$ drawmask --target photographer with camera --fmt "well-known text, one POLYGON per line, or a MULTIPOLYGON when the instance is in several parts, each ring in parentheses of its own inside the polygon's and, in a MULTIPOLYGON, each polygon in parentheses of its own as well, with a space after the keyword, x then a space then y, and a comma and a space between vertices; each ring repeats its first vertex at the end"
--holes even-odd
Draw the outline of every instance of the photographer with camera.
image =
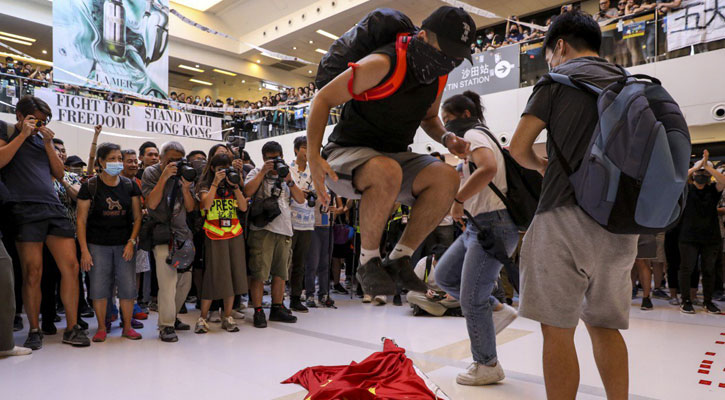
POLYGON ((297 187, 301 188, 306 198, 304 202, 291 201, 291 209, 293 233, 292 246, 292 266, 290 280, 290 310, 305 313, 310 310, 302 303, 301 298, 305 275, 305 263, 315 228, 315 210, 317 195, 312 187, 312 183, 307 164, 307 140, 305 136, 301 136, 294 139, 294 150, 296 158, 290 165, 290 172, 297 187))
POLYGON ((42 347, 42 334, 39 328, 39 315, 41 299, 41 288, 43 243, 47 245, 61 272, 61 297, 66 313, 67 328, 63 335, 63 342, 75 346, 89 346, 90 342, 84 330, 77 325, 78 287, 79 264, 76 256, 75 233, 71 222, 54 188, 52 178, 64 180, 64 166, 53 145, 54 132, 47 127, 52 115, 50 108, 43 100, 30 96, 23 96, 16 105, 17 125, 9 126, 4 122, 0 122, 0 166, 3 180, 10 194, 9 202, 14 203, 10 209, 14 236, 23 272, 23 299, 30 327, 25 346, 36 351, 42 347))
POLYGON ((270 313, 270 321, 294 323, 297 319, 283 304, 285 282, 288 278, 288 264, 293 232, 290 206, 291 198, 300 204, 306 200, 302 190, 298 187, 290 174, 289 169, 282 158, 282 146, 273 140, 264 144, 262 151, 264 165, 251 171, 246 178, 244 189, 245 196, 253 198, 250 214, 249 257, 249 268, 252 277, 250 293, 254 311, 254 327, 265 328, 267 324, 266 317, 262 309, 263 283, 272 273, 272 307, 270 313))
POLYGON ((91 178, 81 186, 78 196, 77 232, 81 250, 81 267, 91 276, 91 293, 98 323, 98 329, 92 340, 96 342, 105 342, 107 335, 107 303, 109 298, 113 298, 113 288, 117 286, 123 322, 123 337, 133 340, 141 339, 141 335, 132 328, 131 324, 134 302, 137 294, 136 287, 135 252, 142 221, 140 189, 132 180, 120 175, 124 168, 123 157, 120 146, 112 143, 102 143, 97 150, 97 158, 102 173, 91 178))
POLYGON ((431 288, 425 293, 421 292, 409 291, 406 296, 406 299, 413 309, 413 316, 423 316, 430 315, 438 317, 447 316, 463 316, 459 301, 443 291, 436 283, 435 278, 435 271, 438 263, 447 249, 445 245, 438 244, 433 246, 431 254, 419 260, 414 270, 417 276, 431 288))
POLYGON ((226 154, 217 154, 211 159, 210 166, 200 180, 198 192, 200 199, 200 207, 204 219, 203 230, 205 234, 204 244, 205 256, 203 283, 199 288, 201 300, 201 314, 195 328, 195 333, 201 334, 209 332, 208 324, 209 312, 213 300, 224 299, 224 312, 222 320, 222 328, 228 332, 235 332, 239 331, 233 316, 234 297, 248 292, 246 266, 245 245, 240 215, 247 210, 248 203, 241 189, 242 177, 240 171, 232 167, 232 158, 226 154))
POLYGON ((196 177, 196 172, 184 158, 185 150, 179 142, 171 141, 162 145, 159 163, 146 168, 142 180, 142 192, 146 200, 146 204, 151 221, 144 230, 153 246, 145 245, 153 250, 159 289, 158 294, 158 323, 160 331, 159 338, 166 343, 179 341, 175 330, 189 330, 190 326, 182 323, 176 317, 184 303, 191 286, 191 277, 190 266, 194 256, 194 249, 191 232, 187 224, 187 214, 197 207, 192 191, 192 184, 196 177))

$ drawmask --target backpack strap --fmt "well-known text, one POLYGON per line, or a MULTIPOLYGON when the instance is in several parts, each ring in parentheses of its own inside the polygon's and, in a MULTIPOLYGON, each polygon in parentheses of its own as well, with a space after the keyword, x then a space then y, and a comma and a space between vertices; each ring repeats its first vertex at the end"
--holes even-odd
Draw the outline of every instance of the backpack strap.
POLYGON ((430 255, 426 257, 426 264, 424 276, 424 280, 423 278, 424 283, 428 283, 428 279, 432 268, 432 259, 433 257, 434 256, 430 255))
MULTIPOLYGON (((413 37, 407 33, 399 33, 396 40, 396 65, 393 73, 390 78, 381 84, 358 95, 353 92, 353 86, 355 71, 359 64, 351 62, 347 64, 352 70, 352 74, 348 84, 348 91, 354 100, 359 101, 370 101, 381 100, 394 94, 400 87, 405 79, 407 71, 407 49, 409 44, 413 37)), ((442 94, 447 82, 447 75, 439 77, 438 86, 437 98, 442 94)))
MULTIPOLYGON (((511 205, 506 195, 502 193, 500 189, 494 184, 492 179, 488 186, 504 204, 507 209, 511 209, 511 205)), ((503 154, 503 149, 499 142, 495 138, 488 128, 482 124, 474 126, 474 128, 482 131, 495 143, 499 150, 503 154)), ((471 174, 476 170, 476 166, 469 161, 469 166, 471 174)), ((505 162, 504 165, 505 168, 505 162)))
POLYGON ((90 196, 90 204, 89 213, 90 213, 94 206, 95 197, 97 193, 98 185, 98 177, 99 176, 95 175, 88 179, 88 188, 90 196))

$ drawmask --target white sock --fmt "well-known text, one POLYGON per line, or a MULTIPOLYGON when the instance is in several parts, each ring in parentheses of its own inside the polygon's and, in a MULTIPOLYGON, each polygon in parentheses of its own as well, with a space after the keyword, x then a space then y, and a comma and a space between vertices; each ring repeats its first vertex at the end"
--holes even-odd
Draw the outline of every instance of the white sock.
POLYGON ((375 258, 380 258, 380 252, 379 248, 373 249, 367 249, 361 248, 360 257, 360 265, 364 265, 365 264, 369 261, 375 258))
POLYGON ((388 256, 390 260, 393 260, 407 256, 412 256, 415 250, 401 244, 397 244, 393 250, 388 256))

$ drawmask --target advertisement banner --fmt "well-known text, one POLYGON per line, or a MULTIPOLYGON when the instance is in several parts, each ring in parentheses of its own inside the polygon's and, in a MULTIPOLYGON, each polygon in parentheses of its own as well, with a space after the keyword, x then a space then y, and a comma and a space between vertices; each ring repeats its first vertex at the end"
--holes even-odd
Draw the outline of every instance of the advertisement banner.
POLYGON ((443 101, 449 97, 470 90, 482 95, 518 88, 520 79, 520 45, 516 44, 490 51, 486 51, 473 55, 473 66, 467 60, 449 74, 443 97, 443 101))
POLYGON ((667 50, 671 51, 692 45, 725 39, 725 0, 684 0, 679 8, 671 12, 667 15, 667 50))
POLYGON ((54 0, 53 5, 53 44, 54 80, 75 85, 166 99, 168 90, 168 39, 169 19, 168 10, 169 0, 54 0))
POLYGON ((124 103, 110 102, 99 99, 72 95, 54 91, 46 88, 37 88, 35 92, 35 96, 47 102, 51 108, 53 115, 53 120, 75 124, 84 124, 94 126, 99 124, 105 127, 119 129, 167 135, 172 135, 214 140, 222 140, 222 119, 209 116, 171 110, 129 105, 124 103))

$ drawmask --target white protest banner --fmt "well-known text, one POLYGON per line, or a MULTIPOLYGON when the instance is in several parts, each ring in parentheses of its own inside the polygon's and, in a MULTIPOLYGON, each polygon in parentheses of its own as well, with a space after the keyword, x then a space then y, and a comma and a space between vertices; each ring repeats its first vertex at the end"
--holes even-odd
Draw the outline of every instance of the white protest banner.
POLYGON ((106 127, 141 132, 189 137, 214 140, 222 140, 222 119, 205 115, 201 115, 185 112, 147 107, 134 106, 123 103, 110 102, 99 99, 72 95, 43 88, 37 88, 35 92, 35 96, 47 102, 53 113, 53 120, 75 124, 96 125, 100 124, 106 127))
POLYGON ((725 0, 684 0, 679 8, 671 12, 667 15, 667 50, 671 51, 692 45, 725 39, 725 0))

